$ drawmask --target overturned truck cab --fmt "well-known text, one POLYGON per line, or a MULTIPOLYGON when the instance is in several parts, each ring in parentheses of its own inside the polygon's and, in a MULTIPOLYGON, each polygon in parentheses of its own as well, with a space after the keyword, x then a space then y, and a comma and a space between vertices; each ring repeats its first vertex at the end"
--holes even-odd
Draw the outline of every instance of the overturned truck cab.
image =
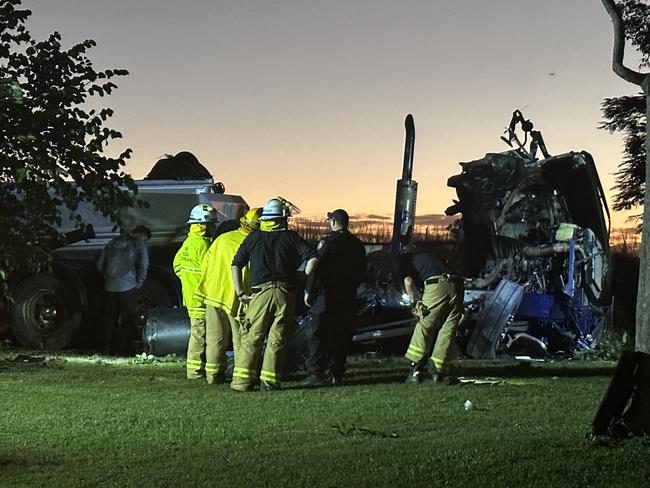
POLYGON ((459 246, 459 262, 466 280, 465 347, 467 354, 475 358, 490 359, 502 354, 542 357, 549 355, 571 355, 577 350, 595 348, 608 321, 610 306, 611 260, 609 244, 609 211, 593 159, 587 151, 571 152, 555 156, 549 155, 541 134, 516 110, 504 141, 513 148, 503 153, 488 153, 481 159, 461 164, 462 172, 448 179, 448 186, 456 189, 458 198, 446 211, 447 215, 462 215, 454 229, 459 246), (515 131, 519 124, 526 136, 521 142, 515 131), (524 147, 529 137, 531 141, 529 148, 524 147), (544 158, 535 157, 540 149, 544 158))

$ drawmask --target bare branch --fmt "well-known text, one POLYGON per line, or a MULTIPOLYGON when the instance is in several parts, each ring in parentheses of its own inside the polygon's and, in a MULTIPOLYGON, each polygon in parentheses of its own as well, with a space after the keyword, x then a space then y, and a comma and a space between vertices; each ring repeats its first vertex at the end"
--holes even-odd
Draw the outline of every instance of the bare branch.
POLYGON ((612 69, 617 75, 629 82, 646 89, 648 75, 643 74, 627 67, 623 63, 624 57, 625 39, 624 26, 620 11, 616 7, 614 0, 601 0, 613 23, 614 37, 614 42, 612 60, 612 69))

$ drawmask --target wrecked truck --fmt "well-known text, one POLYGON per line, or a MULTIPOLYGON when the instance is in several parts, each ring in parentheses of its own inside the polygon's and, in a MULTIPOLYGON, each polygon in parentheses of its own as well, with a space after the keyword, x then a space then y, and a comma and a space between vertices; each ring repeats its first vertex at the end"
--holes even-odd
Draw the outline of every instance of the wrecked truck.
MULTIPOLYGON (((585 151, 552 156, 548 153, 541 134, 516 110, 505 139, 512 149, 501 153, 490 153, 478 160, 461 164, 462 173, 449 178, 448 185, 456 189, 458 198, 446 213, 459 217, 453 231, 454 243, 428 243, 427 247, 434 245, 436 254, 444 253, 466 278, 465 315, 459 329, 457 344, 463 354, 476 358, 495 358, 504 354, 525 357, 569 356, 577 350, 593 348, 597 344, 609 318, 611 272, 609 242, 609 211, 592 157, 585 151), (516 133, 519 125, 524 134, 523 142, 516 133)), ((369 247, 367 280, 358 291, 360 308, 353 340, 355 350, 403 353, 416 321, 391 278, 392 260, 395 255, 411 251, 418 186, 412 178, 415 133, 413 119, 409 114, 405 122, 406 136, 402 177, 397 181, 392 239, 390 245, 369 247)), ((146 331, 148 351, 156 355, 185 352, 190 324, 180 310, 160 309, 149 315, 146 331)), ((289 367, 299 367, 305 353, 305 336, 311 327, 309 314, 299 315, 295 338, 290 347, 289 367)))
POLYGON ((463 350, 471 357, 490 359, 502 354, 529 357, 544 357, 548 355, 571 356, 576 350, 595 348, 608 321, 611 304, 610 289, 612 272, 609 242, 610 218, 605 197, 592 156, 586 150, 550 156, 540 132, 517 109, 503 139, 512 149, 500 153, 488 153, 481 159, 460 163, 463 172, 449 178, 447 184, 456 190, 458 198, 445 212, 450 216, 461 216, 453 230, 458 246, 458 262, 463 275, 467 277, 465 298, 466 312, 461 328, 463 350))

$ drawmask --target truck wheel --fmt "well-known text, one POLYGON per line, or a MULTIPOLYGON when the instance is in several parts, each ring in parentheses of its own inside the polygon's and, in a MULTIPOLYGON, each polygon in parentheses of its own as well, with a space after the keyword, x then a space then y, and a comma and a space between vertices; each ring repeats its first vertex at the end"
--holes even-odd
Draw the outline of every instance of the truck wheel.
POLYGON ((154 306, 163 306, 168 307, 181 306, 180 283, 172 271, 156 265, 150 267, 148 276, 138 294, 138 303, 139 307, 148 308, 154 306))
POLYGON ((81 302, 75 287, 68 284, 58 277, 48 274, 30 275, 22 280, 16 287, 14 291, 15 302, 11 311, 11 330, 18 341, 26 347, 56 350, 67 346, 77 335, 79 331, 82 317, 81 302))

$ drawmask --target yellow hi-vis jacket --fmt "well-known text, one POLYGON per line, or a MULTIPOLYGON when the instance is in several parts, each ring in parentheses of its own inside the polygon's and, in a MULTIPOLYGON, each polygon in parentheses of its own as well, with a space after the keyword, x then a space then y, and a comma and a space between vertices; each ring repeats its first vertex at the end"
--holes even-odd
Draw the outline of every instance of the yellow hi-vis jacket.
POLYGON ((205 224, 191 224, 188 236, 175 256, 173 262, 174 271, 181 281, 183 304, 187 308, 189 317, 194 318, 201 318, 205 316, 205 306, 193 296, 201 277, 201 263, 208 250, 210 243, 209 239, 204 237, 205 231, 205 224))
MULTIPOLYGON (((211 245, 203 261, 201 278, 194 296, 205 304, 221 309, 233 317, 237 316, 240 303, 236 295, 232 278, 231 267, 234 256, 240 245, 250 232, 247 228, 241 228, 227 232, 217 237, 211 245)), ((243 269, 242 278, 243 291, 248 293, 250 285, 248 266, 243 269)))

